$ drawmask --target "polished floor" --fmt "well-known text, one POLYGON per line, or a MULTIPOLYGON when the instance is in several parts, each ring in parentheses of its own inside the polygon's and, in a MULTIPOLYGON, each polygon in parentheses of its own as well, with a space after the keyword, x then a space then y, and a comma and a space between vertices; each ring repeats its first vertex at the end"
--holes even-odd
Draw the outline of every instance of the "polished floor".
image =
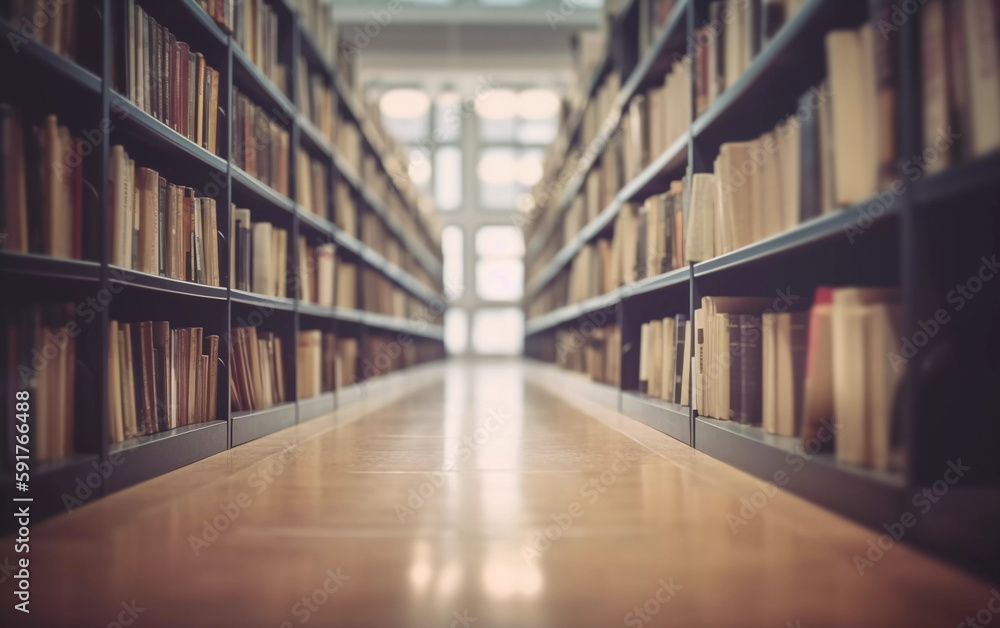
MULTIPOLYGON (((38 625, 172 627, 340 626, 394 628, 414 627, 589 626, 768 627, 957 626, 991 604, 991 586, 899 544, 886 551, 860 576, 854 556, 864 557, 875 534, 785 492, 764 495, 755 479, 584 398, 576 375, 517 361, 434 365, 394 378, 354 406, 194 464, 33 528, 32 618, 38 625)), ((8 596, 0 620, 11 610, 8 596)))

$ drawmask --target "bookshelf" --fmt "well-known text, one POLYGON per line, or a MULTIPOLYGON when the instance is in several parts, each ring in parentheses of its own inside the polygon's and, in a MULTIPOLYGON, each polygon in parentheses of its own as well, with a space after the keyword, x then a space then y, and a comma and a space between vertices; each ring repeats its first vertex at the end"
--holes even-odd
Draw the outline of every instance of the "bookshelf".
MULTIPOLYGON (((995 313, 1000 310, 1000 290, 984 282, 981 301, 957 324, 943 330, 926 351, 937 356, 918 355, 902 382, 896 406, 907 462, 902 470, 882 471, 838 462, 833 454, 804 452, 800 437, 777 436, 761 428, 701 416, 690 408, 639 392, 639 327, 653 318, 683 314, 690 322, 704 295, 763 296, 787 289, 808 300, 817 286, 892 285, 900 287, 904 338, 913 338, 920 322, 932 318, 951 288, 974 274, 982 256, 996 252, 1000 237, 996 198, 1000 190, 1000 154, 996 151, 951 165, 946 171, 905 179, 903 188, 884 209, 872 212, 877 198, 849 205, 722 255, 623 285, 603 295, 567 305, 563 300, 529 312, 525 327, 527 354, 541 362, 560 362, 560 334, 582 335, 609 324, 621 328, 620 386, 610 386, 578 373, 558 372, 559 387, 596 400, 690 446, 772 483, 778 470, 792 476, 784 488, 873 529, 873 538, 906 512, 914 512, 913 495, 941 480, 947 461, 959 458, 980 470, 919 517, 920 524, 908 531, 905 541, 996 579, 1000 574, 1000 544, 992 531, 1000 521, 1000 468, 993 453, 1000 436, 994 420, 998 406, 995 313), (846 237, 850 230, 860 228, 858 238, 846 237), (933 365, 932 356, 948 366, 933 365)), ((556 195, 542 195, 539 212, 527 226, 525 308, 529 308, 562 280, 584 247, 612 234, 624 205, 666 192, 670 181, 711 170, 722 143, 754 139, 797 109, 799 96, 826 76, 825 34, 832 30, 857 27, 869 18, 869 1, 806 0, 754 57, 745 72, 698 115, 693 106, 687 132, 616 189, 612 200, 558 248, 551 247, 575 198, 583 192, 587 175, 606 154, 616 124, 634 96, 663 78, 673 55, 697 54, 693 33, 710 18, 707 0, 678 0, 643 57, 629 58, 626 44, 635 39, 641 0, 610 21, 610 67, 602 72, 618 72, 622 88, 605 124, 589 143, 578 131, 584 103, 577 103, 563 124, 569 151, 584 155, 577 161, 555 154, 577 169, 556 174, 567 184, 556 195)), ((920 12, 900 27, 898 79, 899 160, 921 153, 922 101, 920 59, 920 12)), ((588 96, 597 92, 589 77, 582 77, 588 96)))
MULTIPOLYGON (((279 59, 291 69, 301 56, 339 91, 333 114, 358 128, 362 154, 374 155, 377 176, 388 180, 382 192, 398 197, 409 226, 404 227, 370 180, 357 173, 281 89, 262 73, 233 39, 195 0, 180 0, 168 11, 154 2, 137 2, 207 59, 220 74, 218 154, 214 154, 154 118, 112 89, 112 0, 84 0, 83 14, 94 21, 80 45, 96 51, 74 62, 39 43, 25 39, 16 55, 8 48, 0 56, 4 67, 18 68, 9 89, 0 94, 0 100, 26 106, 42 105, 77 132, 110 121, 110 131, 94 148, 85 180, 92 194, 83 260, 61 259, 0 249, 0 286, 8 296, 5 306, 59 301, 76 304, 103 293, 112 295, 78 339, 75 453, 67 458, 33 464, 31 479, 37 513, 46 516, 65 511, 62 495, 84 503, 371 396, 369 384, 410 363, 399 360, 385 368, 375 350, 390 342, 412 351, 415 364, 444 357, 440 248, 408 188, 395 188, 390 175, 400 172, 398 160, 338 70, 323 59, 295 8, 284 1, 269 2, 279 18, 279 59), (224 340, 219 350, 217 420, 192 424, 112 443, 107 420, 108 321, 113 320, 168 320, 173 325, 199 326, 225 340, 234 327, 250 325, 282 336, 283 358, 289 400, 260 410, 233 411, 229 391, 230 350, 224 340), (161 171, 168 180, 195 188, 200 195, 216 199, 218 210, 220 286, 204 285, 116 267, 111 263, 109 184, 110 147, 122 143, 141 164, 161 171), (294 287, 284 296, 269 296, 229 288, 230 203, 249 208, 259 217, 289 231, 288 275, 298 277, 298 260, 293 243, 301 233, 313 243, 334 243, 338 255, 382 277, 423 306, 402 317, 365 311, 367 298, 359 281, 357 308, 327 307, 297 299, 294 287), (326 169, 325 187, 332 211, 335 183, 341 179, 351 187, 358 214, 373 213, 416 267, 410 271, 323 217, 296 204, 296 153, 300 146, 326 169), (283 195, 237 166, 233 154, 233 86, 256 103, 289 132, 289 195, 283 195), (300 330, 315 330, 358 341, 356 379, 335 390, 296 401, 296 339, 300 330), (77 484, 108 464, 113 470, 83 497, 76 496, 77 484)), ((0 18, 0 34, 19 38, 16 28, 0 18)), ((7 467, 0 488, 6 495, 14 489, 7 467)), ((296 72, 289 71, 287 94, 296 94, 296 72)), ((13 436, 5 426, 5 442, 13 436)))

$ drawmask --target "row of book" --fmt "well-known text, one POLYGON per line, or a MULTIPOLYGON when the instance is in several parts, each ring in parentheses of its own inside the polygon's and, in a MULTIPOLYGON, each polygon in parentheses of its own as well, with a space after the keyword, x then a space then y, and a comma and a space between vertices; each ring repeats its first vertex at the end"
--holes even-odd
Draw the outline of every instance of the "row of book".
MULTIPOLYGON (((17 32, 34 40, 50 48, 55 52, 73 60, 77 59, 79 42, 78 31, 81 8, 79 0, 62 0, 58 2, 44 3, 37 0, 21 0, 4 3, 3 17, 17 28, 17 32), (40 10, 46 19, 35 19, 40 10)), ((13 44, 17 41, 15 35, 8 41, 13 44)))
POLYGON ((289 166, 290 132, 270 116, 260 107, 234 87, 233 94, 235 109, 233 120, 233 150, 232 161, 241 169, 281 194, 289 196, 289 166))
POLYGON ((266 0, 198 0, 199 6, 220 25, 229 32, 251 62, 281 90, 287 92, 287 67, 279 62, 279 16, 266 0))
POLYGON ((832 129, 832 107, 824 101, 825 87, 819 87, 803 97, 800 110, 806 113, 785 119, 772 131, 755 140, 722 144, 712 172, 693 176, 687 239, 687 261, 702 261, 724 254, 786 230, 843 204, 834 184, 836 177, 834 162, 838 153, 855 160, 859 158, 853 151, 835 150, 832 129))
POLYGON ((80 259, 83 254, 82 232, 87 198, 84 186, 84 158, 83 139, 73 135, 68 127, 59 125, 56 115, 48 115, 34 119, 12 106, 0 102, 0 198, 3 204, 0 229, 7 236, 0 241, 0 247, 16 252, 41 254, 64 258, 80 259))
POLYGON ((231 272, 230 277, 231 288, 238 290, 276 297, 285 297, 287 292, 287 262, 288 230, 278 228, 267 222, 252 222, 250 209, 237 208, 234 204, 231 209, 231 237, 233 245, 230 249, 231 272))
POLYGON ((655 319, 643 324, 640 329, 639 364, 639 392, 680 405, 688 405, 690 373, 690 361, 687 357, 691 346, 691 328, 685 315, 679 314, 674 316, 655 319))
POLYGON ((297 160, 296 171, 296 202, 302 207, 314 214, 324 218, 328 218, 328 196, 327 191, 329 183, 328 172, 326 168, 320 161, 313 159, 303 148, 299 148, 296 155, 297 160))
POLYGON ((337 337, 331 333, 325 333, 320 330, 305 330, 298 333, 296 358, 297 362, 297 399, 307 399, 328 392, 341 389, 358 381, 357 368, 359 352, 357 339, 349 337, 337 337))
POLYGON ((418 310, 416 301, 410 297, 408 293, 382 274, 370 268, 363 268, 362 273, 362 298, 365 311, 378 313, 401 318, 407 318, 418 310))
POLYGON ((120 144, 111 148, 110 190, 111 240, 111 262, 117 266, 174 279, 216 286, 220 285, 219 252, 216 203, 214 198, 197 197, 193 189, 169 183, 154 170, 137 166, 120 144))
POLYGON ((621 361, 621 329, 616 325, 589 328, 586 333, 579 329, 562 329, 557 331, 555 340, 554 355, 556 363, 566 369, 587 374, 594 381, 616 387, 620 387, 621 361))
POLYGON ((295 0, 294 5, 300 17, 300 23, 304 25, 323 60, 332 67, 336 64, 338 52, 338 28, 332 16, 333 0, 295 0))
POLYGON ((217 382, 219 354, 219 335, 205 335, 202 327, 171 329, 169 321, 120 322, 112 320, 109 325, 108 380, 108 427, 113 442, 119 442, 140 435, 147 435, 186 425, 215 420, 217 416, 217 382))
POLYGON ((185 42, 178 40, 174 33, 159 23, 132 0, 113 2, 112 21, 113 50, 112 83, 114 89, 138 107, 170 128, 214 154, 218 154, 220 73, 206 64, 203 54, 195 51, 185 42))
POLYGON ((305 302, 314 303, 326 307, 338 307, 348 309, 357 309, 358 303, 357 293, 358 289, 357 273, 358 269, 357 265, 337 256, 335 246, 329 242, 315 246, 309 245, 305 236, 300 236, 298 243, 299 266, 300 270, 299 285, 300 298, 305 302))
POLYGON ((658 157, 687 132, 691 118, 691 86, 690 63, 687 58, 673 63, 662 84, 650 87, 645 94, 635 95, 622 115, 621 127, 623 135, 623 167, 626 180, 634 179, 652 161, 658 157))
POLYGON ((810 311, 776 313, 774 297, 704 297, 695 315, 696 356, 693 362, 693 405, 701 416, 763 426, 767 431, 812 440, 824 421, 836 424, 836 458, 843 462, 886 470, 901 465, 893 420, 896 394, 904 369, 900 348, 899 295, 897 288, 820 287, 816 292, 810 311))
MULTIPOLYGON (((9 312, 6 339, 7 357, 5 391, 5 414, 8 418, 10 433, 24 433, 17 425, 30 424, 28 444, 37 460, 51 460, 63 458, 75 451, 77 372, 77 338, 82 330, 74 317, 74 304, 36 305, 9 312), (29 393, 26 400, 17 394, 22 391, 29 393)), ((11 443, 9 455, 14 453, 11 443)))
POLYGON ((286 401, 286 382, 281 337, 273 332, 258 331, 255 326, 235 327, 231 333, 231 344, 232 366, 230 373, 230 393, 233 412, 265 409, 286 401))
POLYGON ((697 50, 694 72, 697 77, 695 94, 696 112, 700 115, 729 87, 735 84, 760 52, 801 7, 806 0, 717 0, 710 3, 709 8, 708 22, 697 30, 696 41, 700 44, 705 41, 704 47, 697 50))
POLYGON ((296 104, 303 116, 312 123, 323 137, 333 146, 336 141, 336 128, 338 103, 336 93, 325 77, 318 73, 309 72, 308 62, 304 58, 299 60, 297 68, 296 97, 296 104))

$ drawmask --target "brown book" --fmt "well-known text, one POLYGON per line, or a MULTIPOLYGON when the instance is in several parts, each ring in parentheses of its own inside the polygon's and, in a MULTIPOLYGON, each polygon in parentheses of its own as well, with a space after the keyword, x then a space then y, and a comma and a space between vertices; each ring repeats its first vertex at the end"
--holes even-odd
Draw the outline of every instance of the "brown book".
POLYGON ((209 68, 211 75, 211 95, 209 101, 209 107, 208 111, 210 132, 208 150, 214 154, 217 154, 217 138, 218 132, 217 128, 218 110, 219 80, 219 73, 213 69, 209 68))
POLYGON ((189 339, 188 372, 188 378, 189 382, 187 403, 188 407, 188 415, 190 423, 201 422, 202 418, 199 412, 200 407, 197 402, 197 366, 201 355, 202 339, 202 328, 194 327, 191 331, 189 339))
POLYGON ((163 66, 166 103, 164 121, 165 125, 176 131, 178 130, 177 121, 176 100, 178 92, 177 87, 176 49, 177 43, 176 36, 164 27, 163 36, 163 66))
POLYGON ((119 323, 119 341, 118 345, 121 376, 121 385, 120 396, 122 403, 123 422, 124 426, 123 436, 126 440, 135 437, 138 433, 138 426, 136 418, 136 401, 133 374, 130 325, 126 323, 119 323))
POLYGON ((153 352, 153 330, 151 321, 142 321, 137 325, 133 324, 132 329, 133 359, 137 360, 136 369, 140 374, 137 383, 137 392, 139 399, 137 405, 140 411, 138 417, 144 434, 151 434, 157 431, 156 414, 156 398, 155 362, 153 352))
POLYGON ((198 355, 195 364, 195 388, 194 401, 196 422, 205 422, 206 392, 206 383, 205 371, 207 367, 207 358, 202 355, 198 355))
POLYGON ((170 428, 171 418, 169 414, 169 375, 171 367, 170 356, 170 330, 169 323, 165 321, 152 322, 152 334, 153 350, 155 355, 154 372, 155 390, 156 394, 154 407, 155 415, 155 422, 157 431, 163 431, 170 428))
POLYGON ((208 362, 207 366, 208 378, 208 412, 206 420, 213 421, 217 419, 218 380, 218 369, 219 335, 210 335, 205 339, 208 343, 208 362))
POLYGON ((175 364, 177 383, 177 422, 179 426, 187 425, 191 423, 188 401, 190 385, 190 363, 192 330, 188 328, 177 329, 179 343, 177 349, 178 360, 175 364))
POLYGON ((125 439, 124 416, 122 406, 122 396, 121 363, 119 345, 120 336, 117 321, 111 320, 109 324, 108 353, 108 377, 107 384, 108 406, 107 410, 108 432, 113 442, 120 442, 125 439))
POLYGON ((201 53, 196 53, 197 69, 196 82, 195 84, 197 92, 196 103, 196 128, 195 141, 199 146, 203 146, 207 132, 205 125, 205 117, 204 112, 207 107, 205 99, 206 94, 204 89, 206 69, 204 58, 201 53))

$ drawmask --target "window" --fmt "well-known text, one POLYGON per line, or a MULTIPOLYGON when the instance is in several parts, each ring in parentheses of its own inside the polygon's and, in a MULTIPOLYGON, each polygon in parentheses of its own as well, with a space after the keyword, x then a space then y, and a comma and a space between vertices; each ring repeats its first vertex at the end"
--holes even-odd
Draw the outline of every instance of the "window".
POLYGON ((517 228, 512 226, 488 226, 480 228, 476 233, 475 244, 477 258, 475 283, 477 296, 483 300, 494 301, 517 301, 523 296, 524 270, 523 266, 524 246, 523 236, 517 228))
POLYGON ((442 146, 436 150, 434 160, 434 189, 435 205, 439 211, 453 211, 459 209, 462 203, 462 186, 463 182, 462 159, 462 150, 455 146, 442 146))
POLYGON ((445 342, 446 350, 451 354, 460 354, 466 351, 468 343, 468 318, 467 313, 464 309, 448 308, 445 313, 445 342))
POLYGON ((487 355, 517 355, 523 350, 524 316, 522 310, 515 308, 501 308, 499 309, 481 309, 474 312, 472 340, 475 352, 487 355))
POLYGON ((461 227, 451 225, 443 229, 441 236, 443 260, 443 278, 445 289, 445 294, 448 299, 457 299, 464 293, 464 239, 461 227))

